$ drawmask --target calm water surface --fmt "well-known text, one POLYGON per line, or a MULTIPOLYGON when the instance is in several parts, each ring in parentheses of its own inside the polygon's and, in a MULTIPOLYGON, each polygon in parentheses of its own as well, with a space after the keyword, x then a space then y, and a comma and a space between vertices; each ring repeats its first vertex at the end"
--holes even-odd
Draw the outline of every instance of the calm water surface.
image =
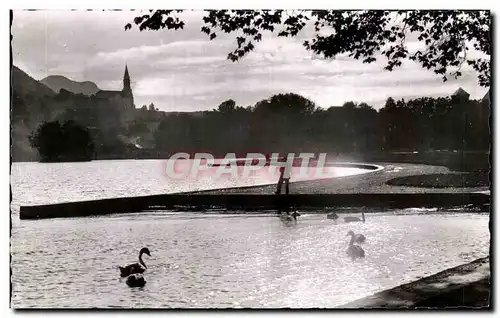
MULTIPOLYGON (((19 220, 17 204, 38 203, 115 195, 140 195, 195 187, 161 185, 162 177, 158 175, 153 162, 127 162, 128 167, 106 163, 98 171, 82 164, 77 169, 62 165, 72 173, 61 174, 61 165, 44 165, 38 169, 36 164, 14 165, 12 180, 14 201, 12 213, 12 303, 15 308, 86 308, 90 307, 177 308, 225 308, 232 307, 273 308, 292 307, 299 308, 330 308, 421 277, 488 255, 490 235, 488 229, 489 215, 480 213, 437 213, 433 210, 410 209, 366 214, 366 223, 336 223, 321 214, 304 214, 297 223, 285 222, 271 215, 227 215, 203 213, 155 212, 130 215, 116 215, 71 219, 19 220), (146 246, 151 250, 151 257, 145 256, 147 285, 143 288, 131 290, 119 276, 118 266, 136 262, 139 249, 146 246), (363 246, 367 255, 364 259, 353 261, 346 257, 349 230, 366 235, 367 241, 363 246), (138 166, 143 173, 149 168, 150 174, 128 174, 122 171, 133 171, 129 166, 138 166)), ((359 210, 349 210, 351 215, 359 216, 359 210)))
POLYGON ((435 214, 408 211, 401 214, 386 213, 368 214, 366 223, 355 224, 335 223, 318 214, 303 215, 297 223, 285 223, 276 217, 259 215, 217 215, 186 213, 155 213, 88 218, 29 221, 18 222, 12 232, 12 300, 14 307, 165 307, 185 308, 248 307, 256 308, 309 307, 330 308, 415 279, 488 255, 489 244, 488 215, 463 213, 435 214), (144 256, 148 269, 145 275, 147 283, 143 289, 130 289, 120 277, 117 266, 136 262, 139 249, 146 245, 151 251, 151 258, 144 256), (365 259, 350 261, 345 252, 348 241, 346 235, 349 230, 362 233, 368 238, 363 247, 366 253, 365 259))
MULTIPOLYGON (((216 171, 217 167, 193 177, 174 180, 166 174, 167 166, 166 160, 108 160, 99 161, 68 163, 13 163, 11 171, 11 180, 13 195, 13 205, 17 206, 21 204, 31 205, 119 197, 151 195, 158 194, 204 190, 242 186, 262 185, 276 183, 278 179, 278 174, 271 174, 266 171, 255 171, 247 178, 234 178, 227 174, 214 179, 212 171, 216 171)), ((336 177, 364 173, 368 170, 346 167, 326 167, 324 172, 336 177)), ((300 167, 293 167, 291 181, 314 179, 314 176, 306 177, 301 177, 299 173, 300 167)), ((237 174, 241 175, 243 167, 239 166, 237 174)))

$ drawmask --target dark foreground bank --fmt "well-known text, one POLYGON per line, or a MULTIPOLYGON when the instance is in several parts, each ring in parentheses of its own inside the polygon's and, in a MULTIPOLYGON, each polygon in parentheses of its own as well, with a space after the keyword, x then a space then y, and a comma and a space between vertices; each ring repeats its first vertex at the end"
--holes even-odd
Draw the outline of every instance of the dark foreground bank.
POLYGON ((474 261, 470 263, 458 266, 418 280, 410 283, 377 293, 371 296, 354 301, 340 306, 340 308, 360 308, 407 309, 457 308, 492 309, 491 292, 491 277, 489 256, 474 261))

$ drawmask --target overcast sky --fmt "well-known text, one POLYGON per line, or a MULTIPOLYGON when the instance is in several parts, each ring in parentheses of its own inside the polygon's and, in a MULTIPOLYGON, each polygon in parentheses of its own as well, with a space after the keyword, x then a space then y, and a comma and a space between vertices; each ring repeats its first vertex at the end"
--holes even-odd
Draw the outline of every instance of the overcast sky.
MULTIPOLYGON (((236 46, 235 37, 226 37, 210 41, 206 35, 200 32, 202 11, 184 13, 187 26, 181 31, 139 31, 135 28, 125 32, 124 27, 139 12, 113 11, 15 11, 12 29, 13 63, 39 81, 49 75, 62 75, 77 81, 93 81, 102 89, 121 90, 124 67, 128 64, 135 99, 136 107, 153 102, 161 111, 190 111, 216 108, 221 102, 231 98, 239 105, 248 106, 277 93, 295 92, 309 98, 321 107, 340 106, 346 101, 363 101, 379 109, 388 97, 407 98, 425 96, 448 96, 460 86, 470 93, 472 98, 481 98, 487 90, 478 86, 476 75, 468 69, 461 78, 443 84, 440 77, 412 62, 406 62, 401 69, 391 72, 384 71, 385 60, 381 58, 376 63, 367 64, 345 57, 339 57, 333 60, 318 59, 303 48, 302 43, 311 33, 305 32, 295 39, 268 37, 256 45, 256 49, 239 62, 233 63, 225 58, 236 46)), ((418 49, 420 43, 409 41, 409 51, 418 49)))

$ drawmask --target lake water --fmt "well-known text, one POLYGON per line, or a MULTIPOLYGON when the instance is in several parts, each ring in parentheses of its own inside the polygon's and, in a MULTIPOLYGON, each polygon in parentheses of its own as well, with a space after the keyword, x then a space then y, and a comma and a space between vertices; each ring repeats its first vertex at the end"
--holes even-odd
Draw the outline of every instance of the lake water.
MULTIPOLYGON (((11 171, 11 180, 14 206, 55 203, 118 197, 137 196, 204 190, 242 186, 262 185, 276 183, 279 177, 277 173, 268 173, 267 170, 255 171, 246 178, 233 177, 227 174, 214 179, 214 172, 217 168, 210 169, 199 174, 195 177, 188 176, 181 179, 172 179, 167 173, 167 160, 110 160, 99 161, 68 163, 13 163, 11 171)), ((325 174, 337 177, 370 172, 370 170, 347 167, 324 167, 325 174)), ((315 179, 315 175, 303 176, 299 173, 300 167, 294 167, 291 176, 291 181, 297 181, 315 179)), ((238 166, 238 176, 241 176, 243 167, 238 166)), ((180 160, 180 162, 192 162, 192 160, 180 160)))
MULTIPOLYGON (((209 185, 163 185, 156 161, 112 163, 52 164, 14 164, 12 177, 13 197, 11 250, 12 264, 12 305, 16 308, 114 308, 232 308, 236 307, 267 308, 330 308, 488 255, 490 236, 488 228, 489 214, 483 213, 439 212, 434 210, 412 209, 366 213, 366 223, 336 223, 322 214, 306 213, 295 223, 285 222, 272 215, 191 213, 160 211, 137 214, 67 219, 19 220, 17 205, 99 197, 137 195, 191 190, 209 185), (145 274, 146 287, 138 289, 128 288, 117 267, 137 261, 138 251, 145 246, 151 250, 151 257, 144 256, 148 269, 145 274), (349 230, 366 235, 367 241, 362 245, 367 256, 363 259, 353 261, 346 257, 349 230)), ((359 215, 360 210, 350 209, 348 215, 359 215)))

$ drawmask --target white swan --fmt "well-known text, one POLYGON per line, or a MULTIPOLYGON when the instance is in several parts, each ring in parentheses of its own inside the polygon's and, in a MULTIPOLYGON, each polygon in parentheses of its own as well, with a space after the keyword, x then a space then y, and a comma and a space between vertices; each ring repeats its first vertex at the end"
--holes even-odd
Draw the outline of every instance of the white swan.
POLYGON ((365 222, 365 219, 364 212, 362 212, 362 219, 360 219, 357 217, 351 217, 353 216, 348 217, 344 217, 344 221, 347 223, 352 222, 361 222, 359 221, 365 222))
POLYGON ((355 238, 354 242, 357 243, 364 243, 366 241, 366 237, 362 234, 355 234, 355 238))
POLYGON ((361 258, 365 257, 365 253, 363 249, 360 246, 356 245, 353 244, 355 240, 355 235, 353 231, 349 231, 347 234, 348 237, 350 235, 351 237, 348 248, 347 247, 346 253, 353 259, 357 258, 361 258))

